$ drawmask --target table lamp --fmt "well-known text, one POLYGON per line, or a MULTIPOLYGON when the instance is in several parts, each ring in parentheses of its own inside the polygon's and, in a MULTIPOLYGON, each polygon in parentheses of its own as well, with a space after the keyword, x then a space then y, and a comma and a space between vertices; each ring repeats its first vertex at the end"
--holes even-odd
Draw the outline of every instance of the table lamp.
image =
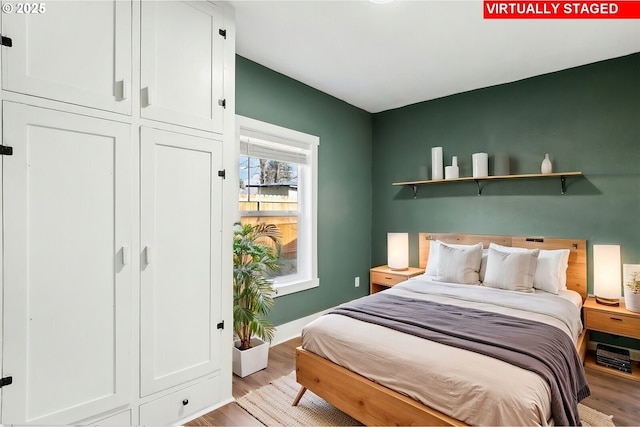
POLYGON ((597 302, 601 304, 612 305, 619 305, 619 301, 621 296, 621 268, 620 245, 593 245, 594 274, 594 292, 597 302))

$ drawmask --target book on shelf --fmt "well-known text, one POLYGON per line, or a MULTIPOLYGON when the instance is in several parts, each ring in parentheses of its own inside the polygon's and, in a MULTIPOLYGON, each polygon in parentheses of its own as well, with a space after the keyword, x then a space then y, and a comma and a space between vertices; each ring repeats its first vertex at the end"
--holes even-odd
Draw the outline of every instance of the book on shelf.
POLYGON ((596 350, 596 364, 619 370, 624 372, 631 373, 632 366, 631 363, 630 354, 628 350, 602 344, 598 344, 596 350))

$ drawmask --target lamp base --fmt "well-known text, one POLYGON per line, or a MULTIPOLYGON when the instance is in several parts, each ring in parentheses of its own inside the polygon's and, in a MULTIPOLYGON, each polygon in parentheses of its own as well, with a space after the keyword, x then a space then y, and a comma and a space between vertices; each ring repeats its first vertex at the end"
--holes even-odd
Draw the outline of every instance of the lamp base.
POLYGON ((597 303, 605 305, 614 306, 618 306, 620 305, 619 298, 610 298, 600 297, 596 295, 595 298, 597 303))
POLYGON ((399 271, 408 270, 408 267, 403 267, 399 268, 393 267, 389 267, 389 269, 395 271, 399 271))

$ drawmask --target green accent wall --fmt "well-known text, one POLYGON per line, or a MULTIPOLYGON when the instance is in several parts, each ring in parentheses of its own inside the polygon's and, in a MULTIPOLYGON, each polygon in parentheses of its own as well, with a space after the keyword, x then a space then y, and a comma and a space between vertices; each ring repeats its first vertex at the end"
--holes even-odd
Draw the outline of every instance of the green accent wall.
POLYGON ((314 135, 320 138, 318 165, 318 269, 320 287, 277 298, 271 316, 273 322, 277 325, 301 318, 356 298, 368 294, 368 279, 371 257, 371 212, 372 118, 371 114, 240 56, 236 56, 236 113, 240 115, 314 135), (355 289, 354 279, 358 275, 362 284, 355 289))
POLYGON ((621 244, 622 263, 640 263, 640 53, 501 85, 458 94, 376 114, 373 118, 373 192, 372 265, 384 264, 386 259, 386 232, 410 232, 410 264, 417 265, 418 232, 462 232, 466 233, 546 236, 587 239, 588 243, 588 290, 593 292, 592 244, 621 244), (458 155, 461 176, 472 176, 471 155, 476 152, 489 152, 491 175, 493 154, 502 151, 510 154, 511 174, 539 173, 545 153, 550 153, 554 171, 583 171, 584 177, 567 177, 567 193, 561 196, 559 179, 541 179, 485 182, 480 198, 474 182, 421 186, 416 200, 410 188, 391 186, 392 182, 429 179, 431 175, 431 149, 434 145, 443 147, 445 165, 451 165, 451 156, 458 155))

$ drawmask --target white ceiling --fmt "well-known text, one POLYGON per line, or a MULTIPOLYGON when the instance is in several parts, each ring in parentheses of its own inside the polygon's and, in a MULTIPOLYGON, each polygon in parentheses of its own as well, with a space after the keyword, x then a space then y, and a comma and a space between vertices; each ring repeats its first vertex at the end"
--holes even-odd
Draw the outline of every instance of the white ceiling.
POLYGON ((482 1, 418 1, 400 0, 387 4, 375 4, 366 0, 352 1, 256 1, 230 0, 236 11, 237 39, 237 53, 242 56, 370 112, 374 113, 473 89, 509 82, 640 51, 640 20, 484 20, 482 1))

